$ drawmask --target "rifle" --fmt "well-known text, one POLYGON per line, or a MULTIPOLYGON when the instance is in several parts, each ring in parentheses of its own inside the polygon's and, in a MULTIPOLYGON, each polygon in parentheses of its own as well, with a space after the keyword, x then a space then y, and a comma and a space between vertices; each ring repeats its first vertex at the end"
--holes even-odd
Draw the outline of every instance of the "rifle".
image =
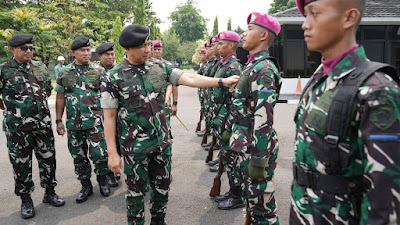
POLYGON ((212 188, 211 189, 209 196, 211 197, 215 197, 219 195, 220 195, 221 183, 221 175, 222 175, 224 170, 224 166, 222 160, 222 154, 220 154, 219 157, 219 166, 217 174, 214 179, 212 188))
POLYGON ((200 116, 199 121, 196 128, 195 132, 197 132, 201 130, 201 122, 203 119, 203 110, 200 110, 200 116))
POLYGON ((208 143, 207 142, 207 138, 209 127, 208 128, 208 124, 206 121, 205 131, 202 138, 201 145, 208 143))
MULTIPOLYGON (((208 154, 205 161, 207 163, 212 160, 213 156, 214 146, 216 142, 216 138, 214 134, 213 133, 213 137, 211 145, 208 151, 208 154)), ((214 124, 214 120, 218 117, 219 113, 222 108, 226 103, 227 99, 229 99, 232 94, 232 93, 231 89, 230 91, 225 97, 222 104, 221 105, 217 111, 217 112, 214 117, 211 123, 214 124)))
POLYGON ((251 220, 252 222, 251 216, 249 212, 249 207, 247 203, 246 205, 246 219, 244 225, 251 225, 251 220))
POLYGON ((213 155, 213 149, 216 142, 216 137, 214 133, 213 132, 211 145, 208 151, 208 154, 205 161, 207 164, 210 161, 212 161, 213 155))

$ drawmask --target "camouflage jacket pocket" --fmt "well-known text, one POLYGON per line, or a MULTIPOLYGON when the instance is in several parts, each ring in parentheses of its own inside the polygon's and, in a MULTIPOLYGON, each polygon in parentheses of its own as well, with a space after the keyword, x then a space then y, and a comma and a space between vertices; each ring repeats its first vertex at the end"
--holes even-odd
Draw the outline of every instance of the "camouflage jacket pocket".
POLYGON ((148 80, 149 80, 154 88, 154 91, 161 92, 161 91, 166 89, 167 83, 167 76, 163 69, 157 65, 153 65, 149 70, 147 73, 148 80))
POLYGON ((90 89, 94 89, 98 90, 100 86, 100 76, 97 71, 90 71, 86 76, 86 84, 90 89))
POLYGON ((73 72, 67 72, 62 78, 62 86, 64 86, 66 94, 67 93, 71 93, 75 90, 74 89, 76 82, 76 78, 73 72))

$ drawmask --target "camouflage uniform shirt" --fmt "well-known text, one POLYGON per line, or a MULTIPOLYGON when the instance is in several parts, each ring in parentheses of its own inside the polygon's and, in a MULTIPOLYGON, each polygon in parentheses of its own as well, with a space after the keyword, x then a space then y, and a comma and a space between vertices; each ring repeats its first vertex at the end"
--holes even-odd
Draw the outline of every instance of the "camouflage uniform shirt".
POLYGON ((50 113, 47 101, 47 92, 53 89, 49 73, 45 65, 41 62, 32 60, 26 64, 19 64, 13 57, 7 62, 1 65, 0 66, 0 93, 3 97, 3 103, 5 107, 3 125, 3 130, 9 132, 24 131, 39 130, 45 128, 51 128, 51 122, 50 113))
POLYGON ((66 128, 72 130, 85 130, 101 124, 101 120, 102 110, 100 106, 100 88, 101 76, 104 70, 102 67, 91 62, 87 65, 84 66, 80 65, 76 65, 74 62, 62 68, 55 90, 60 93, 65 93, 66 106, 67 112, 67 117, 66 128))
POLYGON ((250 154, 250 163, 256 166, 266 166, 277 144, 276 132, 273 128, 273 109, 278 99, 280 88, 282 81, 278 70, 276 66, 268 60, 263 60, 259 62, 254 66, 252 65, 259 59, 270 54, 266 50, 258 53, 254 58, 247 66, 244 70, 233 93, 233 109, 227 127, 232 126, 232 132, 230 140, 230 147, 232 151, 250 154), (243 76, 252 68, 248 76, 243 76), (241 123, 247 121, 251 122, 247 124, 241 123), (245 93, 246 88, 249 93, 245 93))
POLYGON ((354 195, 346 194, 337 194, 301 186, 294 180, 292 187, 292 194, 290 220, 291 224, 375 224, 400 224, 400 184, 399 180, 400 168, 400 91, 398 85, 389 77, 381 73, 376 73, 369 78, 359 87, 357 95, 353 104, 354 109, 347 133, 347 138, 340 143, 335 151, 331 150, 325 140, 327 115, 332 99, 345 76, 362 63, 367 60, 363 47, 359 48, 348 55, 337 64, 331 72, 324 77, 321 65, 310 79, 310 86, 302 95, 295 118, 296 129, 295 152, 295 162, 302 168, 317 174, 329 175, 347 178, 351 180, 357 177, 361 178, 364 192, 359 190, 360 202, 355 201, 354 195), (356 206, 361 207, 360 218, 356 218, 356 206))
POLYGON ((125 59, 123 62, 111 70, 103 77, 101 102, 102 108, 116 108, 118 112, 118 116, 121 124, 117 125, 120 129, 121 138, 120 142, 123 154, 127 155, 136 154, 144 154, 162 151, 168 148, 171 142, 168 132, 168 128, 165 110, 165 93, 168 81, 176 86, 182 72, 179 70, 175 69, 170 65, 164 64, 158 60, 148 61, 141 65, 132 65, 125 59))

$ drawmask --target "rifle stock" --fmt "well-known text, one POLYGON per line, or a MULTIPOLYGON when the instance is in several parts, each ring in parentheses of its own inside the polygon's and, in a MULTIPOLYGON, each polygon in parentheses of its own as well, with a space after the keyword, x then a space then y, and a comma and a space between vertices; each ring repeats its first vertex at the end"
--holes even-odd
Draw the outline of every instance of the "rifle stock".
POLYGON ((207 142, 207 135, 209 127, 208 129, 208 123, 206 123, 205 131, 202 138, 201 145, 208 143, 207 142))
POLYGON ((213 155, 214 146, 216 142, 216 137, 214 133, 212 137, 212 142, 210 147, 208 151, 208 154, 205 161, 207 164, 210 161, 212 161, 213 155))
POLYGON ((222 156, 220 153, 219 158, 219 166, 217 174, 215 178, 214 177, 213 187, 212 187, 209 195, 211 196, 209 197, 215 197, 219 195, 220 195, 221 183, 221 175, 222 175, 224 170, 224 166, 222 160, 222 156))
POLYGON ((199 122, 198 123, 195 131, 197 132, 201 130, 201 122, 203 118, 203 110, 200 110, 200 115, 199 122))
POLYGON ((244 225, 251 225, 251 220, 252 222, 251 218, 251 214, 250 216, 248 204, 246 204, 246 219, 244 225))

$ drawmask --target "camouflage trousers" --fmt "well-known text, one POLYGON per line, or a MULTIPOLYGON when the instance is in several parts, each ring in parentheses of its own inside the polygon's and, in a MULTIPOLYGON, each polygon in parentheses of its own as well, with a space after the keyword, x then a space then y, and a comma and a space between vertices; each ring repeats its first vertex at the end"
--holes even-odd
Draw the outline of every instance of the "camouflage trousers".
POLYGON ((53 132, 51 128, 46 128, 41 130, 28 131, 6 132, 7 141, 7 145, 9 152, 9 158, 13 167, 15 184, 15 194, 19 196, 22 194, 31 194, 34 190, 34 184, 32 180, 32 154, 33 150, 38 161, 40 178, 40 183, 43 188, 56 186, 57 182, 55 177, 56 163, 53 132))
POLYGON ((128 190, 125 197, 126 199, 128 224, 140 225, 144 224, 144 201, 145 189, 149 182, 151 187, 150 212, 153 217, 158 217, 165 218, 168 199, 168 194, 171 181, 171 147, 169 147, 162 152, 139 155, 124 155, 124 172, 126 175, 126 183, 128 187, 128 190))
POLYGON ((108 158, 106 148, 106 143, 104 137, 104 133, 103 128, 100 124, 96 126, 85 130, 68 130, 68 146, 70 153, 73 158, 74 163, 75 167, 75 173, 78 177, 77 176, 78 180, 90 179, 91 175, 91 165, 89 159, 91 159, 95 167, 94 172, 98 175, 107 175, 110 171, 108 168, 108 158))
POLYGON ((240 187, 241 185, 240 180, 239 182, 238 166, 237 168, 238 162, 238 153, 230 150, 229 147, 229 143, 226 143, 222 141, 221 142, 223 145, 220 151, 220 156, 222 156, 222 161, 224 166, 225 166, 229 183, 229 184, 231 188, 236 187, 240 187))
POLYGON ((274 153, 269 160, 269 166, 265 169, 268 175, 266 179, 260 180, 256 179, 252 179, 249 175, 248 169, 249 161, 250 154, 244 153, 238 153, 239 157, 238 158, 239 178, 241 182, 242 188, 244 191, 243 195, 249 208, 249 210, 252 220, 252 224, 273 225, 278 225, 279 221, 274 194, 274 183, 273 178, 274 170, 276 166, 276 161, 278 153, 278 149, 276 149, 274 153))

